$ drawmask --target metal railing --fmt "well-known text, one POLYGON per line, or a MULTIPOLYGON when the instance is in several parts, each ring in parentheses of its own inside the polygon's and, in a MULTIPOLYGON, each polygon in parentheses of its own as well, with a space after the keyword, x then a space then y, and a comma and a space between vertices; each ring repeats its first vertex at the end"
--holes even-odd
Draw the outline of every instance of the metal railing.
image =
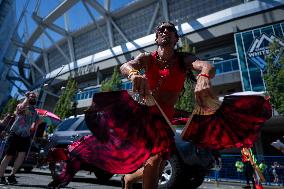
MULTIPOLYGON (((257 160, 263 160, 263 161, 267 166, 267 167, 263 173, 264 176, 266 180, 266 182, 261 184, 267 185, 284 186, 284 156, 263 156, 259 157, 255 156, 257 160), (273 170, 272 166, 274 162, 278 162, 280 164, 280 168, 276 169, 276 172, 278 175, 279 182, 275 182, 275 178, 273 174, 273 170)), ((245 178, 244 172, 237 172, 237 168, 235 166, 236 161, 241 161, 241 155, 223 155, 221 156, 222 160, 222 167, 219 173, 219 180, 222 181, 233 181, 242 183, 246 181, 245 178)), ((215 179, 215 174, 214 170, 210 170, 206 177, 207 182, 208 181, 214 181, 215 179)), ((260 162, 261 161, 256 162, 259 164, 260 162)))
POLYGON ((224 73, 235 71, 239 70, 238 60, 237 58, 233 58, 233 59, 226 60, 215 62, 214 60, 213 65, 215 66, 216 70, 216 75, 218 75, 224 73))

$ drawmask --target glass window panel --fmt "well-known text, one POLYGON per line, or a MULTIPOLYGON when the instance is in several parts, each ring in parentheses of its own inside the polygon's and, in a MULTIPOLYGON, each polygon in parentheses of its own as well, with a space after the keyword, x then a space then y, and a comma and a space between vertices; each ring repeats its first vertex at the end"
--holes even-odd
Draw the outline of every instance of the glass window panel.
POLYGON ((284 37, 283 36, 280 24, 275 24, 273 27, 275 32, 275 36, 280 38, 284 37))
POLYGON ((232 71, 232 70, 231 66, 230 61, 227 61, 222 63, 223 67, 223 72, 227 72, 232 71))
POLYGON ((88 130, 86 122, 83 120, 80 124, 76 129, 76 131, 88 130))
POLYGON ((79 119, 77 118, 70 118, 72 119, 68 119, 64 121, 59 124, 56 130, 59 131, 65 131, 69 129, 72 125, 74 123, 79 119))
POLYGON ((263 91, 264 89, 262 76, 261 78, 261 71, 258 69, 253 69, 255 70, 250 70, 251 79, 252 87, 254 91, 263 91))
POLYGON ((233 70, 239 70, 239 66, 238 61, 239 60, 236 59, 232 60, 232 66, 233 70))
POLYGON ((218 74, 222 73, 222 68, 221 64, 214 64, 214 65, 216 69, 216 74, 218 74))
POLYGON ((92 98, 92 92, 90 90, 88 93, 88 98, 92 98))
POLYGON ((267 26, 269 27, 265 27, 260 29, 261 31, 261 33, 265 33, 265 34, 269 35, 269 36, 274 34, 272 28, 272 26, 267 26))
POLYGON ((85 94, 81 93, 80 96, 80 100, 84 99, 83 98, 83 95, 85 94))
POLYGON ((240 33, 235 35, 235 39, 237 48, 237 52, 239 55, 239 59, 241 67, 242 83, 245 91, 250 90, 251 90, 249 79, 247 68, 246 64, 245 55, 242 42, 242 33, 241 35, 240 33))

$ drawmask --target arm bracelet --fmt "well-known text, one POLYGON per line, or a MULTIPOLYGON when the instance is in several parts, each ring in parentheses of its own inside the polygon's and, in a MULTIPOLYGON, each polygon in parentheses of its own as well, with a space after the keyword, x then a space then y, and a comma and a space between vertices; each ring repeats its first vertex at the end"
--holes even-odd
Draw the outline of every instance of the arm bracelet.
POLYGON ((132 75, 139 75, 139 71, 137 70, 130 70, 128 76, 126 77, 130 80, 131 79, 132 75))
POLYGON ((203 76, 201 77, 205 77, 209 79, 210 79, 210 78, 209 74, 200 73, 199 75, 198 73, 198 77, 203 76))

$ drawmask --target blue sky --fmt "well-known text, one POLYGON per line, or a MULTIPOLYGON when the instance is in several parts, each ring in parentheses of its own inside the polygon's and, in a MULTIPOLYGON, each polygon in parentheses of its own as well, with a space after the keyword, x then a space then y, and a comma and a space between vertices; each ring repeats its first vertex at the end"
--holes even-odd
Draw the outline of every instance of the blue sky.
MULTIPOLYGON (((22 20, 18 28, 18 33, 20 37, 23 37, 23 41, 29 37, 33 32, 37 26, 35 22, 31 16, 34 11, 36 6, 37 0, 16 0, 16 10, 17 22, 26 3, 28 2, 28 7, 25 16, 22 20), (23 34, 29 34, 27 36, 23 34)), ((93 22, 87 12, 81 1, 80 1, 69 10, 68 10, 67 14, 67 18, 69 21, 68 27, 70 31, 75 31, 93 22)), ((38 15, 44 18, 58 6, 64 0, 40 0, 40 5, 38 11, 38 15)), ((111 11, 116 10, 124 6, 138 0, 110 0, 111 4, 110 5, 111 11)), ((43 34, 36 42, 34 45, 41 48, 45 47, 46 48, 50 46, 51 44, 50 40, 43 34)), ((46 30, 55 42, 59 40, 64 37, 48 29, 46 30)), ((63 28, 65 28, 64 16, 62 16, 53 23, 63 28)), ((92 7, 88 6, 97 20, 100 16, 96 10, 92 7)), ((17 92, 17 88, 13 87, 11 95, 14 96, 17 92)), ((103 7, 105 0, 97 0, 103 7)), ((23 88, 23 86, 20 82, 16 82, 19 87, 23 88)), ((37 54, 33 54, 34 61, 39 55, 37 54)), ((19 58, 20 54, 18 53, 16 57, 16 62, 19 58)))
MULTIPOLYGON (((87 25, 92 23, 91 19, 84 7, 82 2, 80 1, 70 9, 67 13, 67 17, 69 21, 69 30, 74 31, 87 25)), ((21 37, 26 30, 30 34, 35 30, 36 26, 35 21, 30 17, 35 9, 37 0, 16 0, 17 17, 18 19, 20 15, 26 2, 29 2, 29 5, 27 9, 26 16, 22 21, 19 28, 18 32, 21 37), (29 28, 25 27, 25 21, 27 24, 29 28)), ((38 12, 38 16, 45 17, 60 4, 63 0, 41 0, 40 6, 38 12)), ((110 0, 111 4, 111 11, 118 9, 132 2, 134 0, 110 0)), ((64 21, 64 17, 62 16, 54 22, 56 24, 64 28, 65 26, 64 21)), ((52 36, 56 41, 63 37, 60 35, 47 29, 48 33, 52 35, 52 36)), ((94 16, 95 16, 97 20, 100 16, 94 8, 90 6, 88 6, 92 12, 94 16)), ((49 40, 43 35, 43 40, 45 41, 47 46, 49 46, 49 40)), ((42 41, 41 43, 39 39, 35 46, 42 46, 42 41)), ((105 0, 96 0, 103 6, 105 0)))

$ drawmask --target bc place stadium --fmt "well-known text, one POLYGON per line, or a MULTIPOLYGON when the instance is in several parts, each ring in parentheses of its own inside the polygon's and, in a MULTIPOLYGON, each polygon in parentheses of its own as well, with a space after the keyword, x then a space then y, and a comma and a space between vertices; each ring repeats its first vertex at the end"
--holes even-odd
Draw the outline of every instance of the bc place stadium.
MULTIPOLYGON (((196 55, 202 60, 210 61, 216 67, 216 75, 212 82, 214 93, 220 97, 228 94, 248 91, 261 92, 267 91, 262 74, 267 64, 265 58, 269 51, 269 45, 274 41, 284 47, 284 0, 141 0, 129 1, 115 10, 110 7, 118 0, 58 0, 45 14, 41 13, 50 1, 33 0, 21 1, 23 5, 21 9, 17 9, 17 0, 0 0, 0 71, 1 75, 0 86, 0 103, 4 103, 10 95, 10 91, 16 91, 17 95, 29 90, 41 91, 40 98, 40 108, 52 111, 69 77, 75 78, 78 84, 79 91, 75 95, 78 110, 82 111, 91 105, 93 94, 100 91, 101 82, 112 76, 114 68, 132 59, 142 52, 157 50, 155 39, 155 26, 164 21, 173 22, 180 36, 179 47, 186 43, 195 48, 196 55), (70 25, 80 21, 79 15, 85 15, 88 22, 76 28, 70 29, 70 25), (67 16, 71 11, 76 12, 78 20, 67 16), (32 20, 33 30, 29 24, 28 20, 32 20)), ((266 137, 273 136, 282 129, 276 120, 269 129, 262 131, 268 133, 262 140, 266 141, 266 137)), ((123 78, 123 89, 131 89, 132 85, 127 79, 123 78)), ((281 51, 279 56, 284 56, 281 51)))

